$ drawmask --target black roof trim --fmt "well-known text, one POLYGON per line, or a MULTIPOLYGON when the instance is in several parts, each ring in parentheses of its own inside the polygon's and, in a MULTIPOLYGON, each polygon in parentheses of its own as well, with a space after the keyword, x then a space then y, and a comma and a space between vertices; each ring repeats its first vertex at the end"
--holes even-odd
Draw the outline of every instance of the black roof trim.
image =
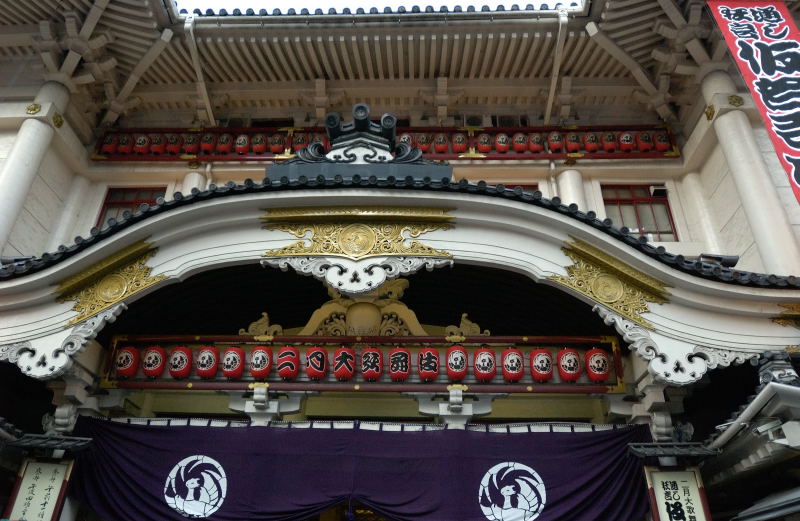
POLYGON ((242 185, 232 181, 220 186, 211 184, 207 190, 199 191, 194 188, 190 194, 175 193, 172 200, 158 199, 155 205, 142 204, 134 213, 124 212, 122 220, 109 219, 106 226, 101 229, 92 228, 88 237, 77 237, 72 245, 60 245, 57 251, 0 267, 0 281, 24 276, 44 270, 135 224, 148 218, 175 208, 215 198, 246 194, 309 189, 332 189, 360 187, 370 189, 405 189, 472 194, 509 199, 557 212, 588 225, 632 247, 650 257, 674 269, 709 280, 742 286, 776 289, 800 289, 800 277, 757 273, 731 269, 716 263, 705 262, 669 253, 662 246, 656 247, 648 243, 646 238, 629 234, 627 227, 616 228, 610 219, 599 220, 594 211, 582 212, 576 204, 563 205, 558 197, 545 199, 540 191, 530 192, 521 187, 507 188, 501 184, 493 186, 483 181, 473 184, 464 180, 453 182, 446 178, 438 182, 431 179, 415 180, 410 178, 396 179, 390 176, 385 180, 379 180, 374 176, 364 178, 355 174, 350 180, 337 175, 332 178, 321 176, 314 178, 300 177, 294 182, 285 177, 274 181, 266 179, 261 184, 247 178, 242 185))

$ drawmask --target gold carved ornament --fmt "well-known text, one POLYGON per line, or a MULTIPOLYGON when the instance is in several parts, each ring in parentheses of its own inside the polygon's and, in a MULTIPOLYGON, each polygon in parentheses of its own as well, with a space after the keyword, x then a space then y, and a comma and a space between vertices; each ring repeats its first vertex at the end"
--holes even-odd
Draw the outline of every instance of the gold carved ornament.
POLYGON ((784 326, 800 328, 800 304, 780 304, 779 306, 785 309, 778 316, 772 317, 771 321, 782 326, 784 326))
POLYGON ((166 275, 149 276, 153 268, 146 266, 146 261, 156 254, 157 249, 149 247, 148 243, 140 241, 118 252, 60 283, 56 291, 59 302, 74 301, 73 310, 79 314, 67 323, 68 326, 78 323, 122 301, 126 298, 166 278, 166 275))
POLYGON ((665 303, 669 294, 664 283, 637 270, 597 248, 577 239, 574 239, 561 250, 575 263, 571 266, 567 266, 567 276, 555 275, 548 279, 571 288, 627 318, 647 328, 654 327, 640 315, 649 311, 648 303, 665 303))
POLYGON ((417 256, 443 258, 452 258, 450 253, 430 247, 414 239, 425 233, 439 229, 450 229, 452 217, 446 214, 449 209, 414 207, 308 207, 294 208, 268 209, 266 215, 262 216, 263 228, 283 231, 303 239, 283 248, 269 250, 262 255, 266 257, 342 256, 355 260, 379 256, 417 256))

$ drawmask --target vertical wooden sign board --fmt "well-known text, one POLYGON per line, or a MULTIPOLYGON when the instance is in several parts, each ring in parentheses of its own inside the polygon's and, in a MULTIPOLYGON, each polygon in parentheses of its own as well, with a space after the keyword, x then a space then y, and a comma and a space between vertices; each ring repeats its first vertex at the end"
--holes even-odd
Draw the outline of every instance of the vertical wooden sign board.
POLYGON ((22 462, 17 481, 4 515, 5 519, 33 521, 57 521, 63 506, 67 484, 71 473, 73 461, 41 461, 33 459, 27 459, 22 462))
POLYGON ((645 467, 645 471, 652 513, 654 521, 711 521, 711 518, 700 473, 697 467, 688 468, 684 470, 668 469, 663 469, 656 467, 645 467))

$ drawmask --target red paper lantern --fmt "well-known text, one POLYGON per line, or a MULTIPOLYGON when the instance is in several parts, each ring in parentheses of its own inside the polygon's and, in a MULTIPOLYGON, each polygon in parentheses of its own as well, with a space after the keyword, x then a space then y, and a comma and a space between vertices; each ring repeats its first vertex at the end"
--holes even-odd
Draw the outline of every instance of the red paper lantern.
POLYGON ((236 137, 234 145, 235 151, 238 154, 242 155, 248 153, 250 149, 250 139, 248 135, 244 134, 241 134, 236 137))
POLYGON ((547 137, 547 142, 548 148, 551 153, 561 152, 563 148, 563 139, 561 135, 558 131, 551 131, 547 137))
POLYGON ((172 133, 170 134, 166 134, 165 138, 166 142, 166 149, 167 153, 172 154, 179 154, 181 149, 182 141, 181 136, 177 134, 172 133))
POLYGON ((342 346, 335 351, 333 361, 333 372, 336 379, 340 381, 346 381, 351 379, 355 375, 356 356, 355 351, 349 347, 342 346))
POLYGON ((439 374, 439 367, 440 359, 438 350, 428 347, 420 349, 418 353, 418 369, 421 381, 429 382, 437 379, 439 374))
POLYGON ((461 381, 466 377, 468 356, 464 347, 460 345, 453 345, 448 348, 446 367, 448 379, 452 381, 461 381))
POLYGON ((280 134, 273 134, 270 138, 270 152, 274 154, 278 154, 283 152, 285 143, 284 136, 280 134))
POLYGON ((222 359, 222 372, 224 377, 231 379, 238 379, 242 377, 245 364, 245 351, 240 347, 236 346, 232 346, 225 349, 222 359))
POLYGON ((317 346, 306 349, 306 373, 309 379, 314 380, 320 380, 326 376, 328 368, 328 363, 327 352, 324 348, 317 346))
POLYGON ((183 134, 183 144, 182 149, 184 154, 197 154, 199 151, 199 137, 195 134, 183 134))
POLYGON ((263 134, 256 134, 252 136, 251 142, 254 153, 259 154, 265 153, 267 150, 266 136, 263 134))
POLYGON ((267 378, 270 372, 272 365, 272 352, 270 348, 266 346, 255 346, 250 353, 250 373, 253 378, 259 380, 263 380, 267 378))
POLYGON ((192 362, 192 352, 190 348, 183 346, 176 347, 170 352, 168 364, 168 369, 170 376, 176 379, 182 379, 187 377, 190 375, 192 362))
POLYGON ((293 380, 298 376, 300 368, 300 361, 299 350, 292 346, 285 346, 279 350, 276 359, 276 367, 278 375, 284 380, 293 380))
POLYGON ((225 133, 218 136, 216 149, 219 154, 228 154, 232 152, 233 144, 234 139, 232 135, 225 133))
POLYGON ((575 132, 571 132, 566 135, 566 146, 567 152, 572 153, 576 153, 580 151, 581 147, 581 140, 579 134, 575 132))
POLYGON ((496 152, 501 153, 505 153, 509 151, 510 147, 510 140, 508 135, 504 133, 499 133, 495 135, 494 142, 494 147, 496 152))
POLYGON ((487 153, 491 152, 492 146, 492 138, 489 134, 485 133, 481 133, 477 138, 477 148, 478 152, 483 153, 487 153))
POLYGON ((416 139, 417 147, 421 150, 426 153, 430 151, 431 147, 432 140, 430 135, 422 133, 424 134, 417 134, 416 139))
POLYGON ((298 134, 294 134, 292 138, 292 147, 295 152, 303 148, 307 147, 309 140, 308 135, 304 133, 300 133, 298 134))
POLYGON ((134 139, 133 151, 137 154, 148 154, 150 147, 150 137, 145 134, 137 134, 134 139))
POLYGON ((604 382, 608 379, 610 372, 610 362, 609 355, 601 349, 597 348, 589 349, 585 354, 585 365, 587 375, 590 381, 598 383, 600 382, 604 382))
POLYGON ((634 137, 632 132, 625 131, 621 133, 618 138, 620 150, 624 152, 629 152, 634 150, 634 137))
POLYGON ((202 153, 206 154, 210 154, 214 152, 217 140, 217 136, 212 133, 203 134, 200 140, 200 149, 202 153))
POLYGON ((496 374, 497 369, 494 351, 486 347, 481 347, 475 351, 474 355, 473 366, 475 376, 478 382, 490 382, 496 374))
POLYGON ((672 145, 671 144, 669 137, 666 132, 657 132, 654 137, 655 149, 660 152, 665 152, 670 150, 672 145))
POLYGON ((204 379, 211 379, 216 376, 219 365, 219 350, 214 346, 200 346, 195 364, 195 371, 198 376, 204 379))
POLYGON ((544 149, 544 141, 541 134, 537 133, 533 133, 528 135, 528 140, 529 150, 532 152, 542 152, 544 149))
POLYGON ((587 152, 597 152, 600 147, 600 141, 596 133, 590 132, 586 132, 583 136, 583 141, 584 147, 587 152))
POLYGON ((398 141, 399 143, 408 145, 408 146, 413 148, 415 144, 414 136, 412 134, 408 133, 402 133, 399 137, 398 141))
POLYGON ((448 138, 447 134, 441 133, 437 133, 434 137, 434 151, 437 153, 444 153, 448 152, 449 147, 448 138))
POLYGON ((519 381, 522 377, 524 373, 523 355, 519 349, 513 348, 507 348, 502 355, 502 371, 504 380, 508 383, 514 383, 519 381))
POLYGON ((638 132, 635 137, 636 147, 639 152, 648 152, 652 150, 654 146, 653 139, 649 132, 644 131, 642 132, 638 132))
POLYGON ((553 361, 551 353, 546 349, 541 348, 531 351, 530 356, 530 368, 532 377, 535 382, 543 383, 551 380, 553 375, 553 361))
POLYGON ((133 145, 134 141, 131 135, 127 134, 121 134, 118 139, 118 143, 117 152, 120 154, 128 154, 132 153, 133 149, 133 145))
POLYGON ((104 154, 114 154, 117 150, 119 143, 119 137, 115 134, 106 134, 103 140, 101 147, 101 152, 104 154))
POLYGON ((376 381, 381 377, 383 370, 383 358, 382 353, 379 349, 372 347, 363 350, 361 357, 361 372, 364 379, 368 381, 376 381))
POLYGON ((117 349, 114 363, 115 369, 115 373, 118 378, 131 378, 136 375, 138 368, 140 356, 139 351, 133 347, 128 346, 117 349))
POLYGON ((601 143, 602 147, 605 152, 614 152, 618 149, 618 144, 616 136, 613 132, 605 132, 601 138, 601 143))
POLYGON ((559 350, 557 357, 558 371, 562 382, 576 382, 580 376, 580 358, 577 350, 571 348, 559 350))
POLYGON ((162 154, 166 152, 166 142, 163 135, 159 134, 150 134, 150 141, 151 142, 150 149, 150 153, 155 154, 162 154))
POLYGON ((528 149, 528 137, 525 133, 517 132, 512 137, 512 147, 515 152, 526 152, 528 149))
POLYGON ((404 381, 410 376, 411 360, 411 355, 409 350, 403 347, 394 347, 389 354, 389 371, 391 379, 397 382, 404 381))
POLYGON ((151 346, 146 348, 143 355, 142 366, 143 374, 149 378, 158 378, 162 376, 165 368, 166 367, 167 357, 165 349, 159 346, 151 346))
POLYGON ((468 140, 466 135, 462 133, 457 133, 452 135, 452 149, 453 153, 463 153, 467 151, 468 147, 468 140))

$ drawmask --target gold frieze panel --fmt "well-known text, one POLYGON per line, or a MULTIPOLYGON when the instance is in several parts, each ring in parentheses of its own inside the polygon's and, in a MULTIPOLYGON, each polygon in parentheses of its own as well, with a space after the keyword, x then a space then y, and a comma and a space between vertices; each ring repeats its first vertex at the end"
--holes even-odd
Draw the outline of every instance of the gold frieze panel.
POLYGON ((640 316, 648 311, 648 303, 665 303, 669 294, 664 283, 631 267, 597 248, 575 238, 561 250, 575 263, 567 268, 567 276, 551 275, 550 280, 571 288, 615 311, 621 315, 641 325, 652 329, 652 325, 640 316))

